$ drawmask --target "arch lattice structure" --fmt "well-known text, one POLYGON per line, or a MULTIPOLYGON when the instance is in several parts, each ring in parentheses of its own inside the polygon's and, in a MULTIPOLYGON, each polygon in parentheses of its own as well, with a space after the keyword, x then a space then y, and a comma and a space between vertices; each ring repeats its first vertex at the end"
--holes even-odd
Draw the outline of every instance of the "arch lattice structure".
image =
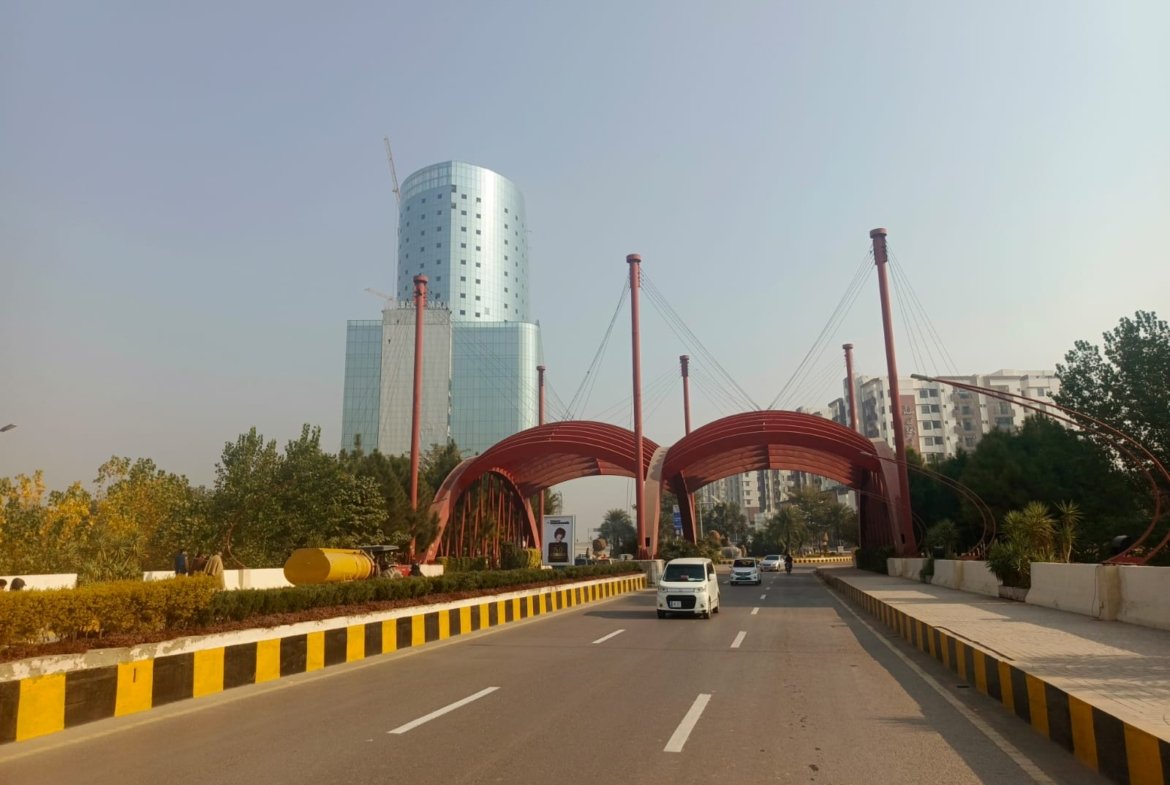
MULTIPOLYGON (((665 484, 678 496, 684 536, 693 542, 696 538, 694 492, 703 486, 734 474, 765 469, 795 469, 820 475, 860 491, 860 526, 862 547, 892 546, 899 554, 917 550, 911 521, 899 521, 898 485, 893 451, 883 442, 874 442, 842 425, 813 415, 788 411, 762 410, 733 415, 704 425, 671 446, 648 479, 646 508, 657 511, 661 485, 665 484)), ((653 553, 657 549, 657 515, 648 528, 653 553)))
MULTIPOLYGON (((520 528, 531 543, 540 544, 540 529, 528 500, 548 488, 569 480, 592 476, 614 476, 635 477, 634 434, 628 429, 605 423, 589 421, 564 421, 530 428, 500 441, 479 455, 464 460, 447 477, 436 493, 431 509, 438 517, 438 529, 434 541, 428 546, 425 558, 431 562, 443 547, 450 554, 453 537, 452 515, 462 496, 480 480, 488 476, 498 477, 512 492, 514 507, 522 518, 520 528)), ((643 455, 642 477, 646 476, 652 457, 659 448, 652 440, 643 437, 643 455)))

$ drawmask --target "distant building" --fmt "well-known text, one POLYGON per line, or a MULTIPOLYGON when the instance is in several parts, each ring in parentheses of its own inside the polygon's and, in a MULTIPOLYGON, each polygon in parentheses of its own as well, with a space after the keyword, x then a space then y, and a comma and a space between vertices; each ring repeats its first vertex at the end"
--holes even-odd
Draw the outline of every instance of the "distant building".
MULTIPOLYGON (((1027 417, 1036 413, 1022 405, 940 384, 903 377, 899 383, 907 445, 928 460, 941 460, 975 448, 984 435, 993 431, 1017 432, 1027 417)), ((856 508, 856 495, 844 486, 826 478, 796 470, 765 470, 736 475, 712 483, 696 491, 696 502, 702 511, 721 502, 734 502, 739 505, 754 528, 760 528, 798 488, 814 488, 834 493, 838 502, 856 508)), ((968 384, 1021 395, 1040 406, 1053 403, 1053 397, 1060 389, 1054 370, 1026 371, 1002 369, 990 374, 938 377, 968 384)), ((869 439, 882 440, 893 446, 893 426, 888 377, 856 377, 859 431, 869 439)), ((797 407, 797 411, 817 415, 848 427, 848 400, 843 396, 822 407, 797 407)))
POLYGON ((414 353, 413 277, 424 273, 428 279, 428 306, 425 316, 421 442, 424 448, 453 439, 464 455, 477 454, 505 437, 538 424, 537 366, 540 362, 539 325, 530 321, 527 232, 523 195, 512 182, 487 168, 451 161, 429 166, 409 176, 402 184, 396 288, 399 303, 386 308, 382 321, 356 320, 348 323, 342 438, 342 448, 400 454, 410 451, 414 353))
MULTIPOLYGON (((1019 404, 933 382, 905 378, 899 380, 906 444, 929 460, 938 460, 954 456, 960 449, 969 451, 975 448, 984 435, 992 431, 1018 432, 1025 418, 1037 413, 1019 404)), ((1053 397, 1060 389, 1054 370, 1024 371, 1003 369, 990 374, 938 377, 1023 396, 1040 406, 1053 403, 1053 397)), ((862 377, 857 377, 859 430, 870 439, 881 439, 893 446, 893 424, 888 377, 862 377)))

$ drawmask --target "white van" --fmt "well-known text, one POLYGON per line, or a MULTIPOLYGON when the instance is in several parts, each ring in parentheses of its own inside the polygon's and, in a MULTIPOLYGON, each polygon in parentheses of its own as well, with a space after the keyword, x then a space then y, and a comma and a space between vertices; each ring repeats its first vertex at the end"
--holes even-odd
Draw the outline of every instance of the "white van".
POLYGON ((696 614, 706 618, 719 611, 720 601, 719 587, 713 563, 709 558, 676 558, 667 563, 657 586, 657 616, 665 619, 669 614, 676 613, 692 615, 696 614))

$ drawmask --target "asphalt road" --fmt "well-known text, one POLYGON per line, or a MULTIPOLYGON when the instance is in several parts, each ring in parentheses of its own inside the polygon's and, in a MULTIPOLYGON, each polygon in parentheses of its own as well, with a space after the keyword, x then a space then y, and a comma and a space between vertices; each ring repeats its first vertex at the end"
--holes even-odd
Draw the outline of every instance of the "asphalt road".
POLYGON ((100 721, 45 738, 0 747, 0 785, 142 785, 462 783, 765 783, 966 785, 970 783, 1100 785, 1104 780, 979 693, 961 687, 949 671, 849 609, 805 568, 791 574, 765 574, 763 587, 722 585, 722 611, 710 620, 655 617, 653 591, 514 624, 437 645, 164 707, 139 716, 100 721))

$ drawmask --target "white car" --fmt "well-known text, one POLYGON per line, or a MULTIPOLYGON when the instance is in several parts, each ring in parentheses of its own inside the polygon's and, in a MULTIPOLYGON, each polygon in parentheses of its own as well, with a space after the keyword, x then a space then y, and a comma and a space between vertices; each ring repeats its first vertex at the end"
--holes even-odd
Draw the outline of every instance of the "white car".
POLYGON ((759 566, 755 558, 737 558, 732 563, 729 582, 732 586, 738 583, 744 583, 756 585, 760 585, 762 581, 762 577, 759 566))
POLYGON ((660 619, 674 613, 700 616, 707 619, 719 611, 720 601, 719 586, 714 566, 710 559, 693 557, 674 559, 667 563, 657 586, 657 614, 660 619))
POLYGON ((761 563, 761 569, 765 571, 780 572, 784 566, 784 556, 777 554, 771 554, 764 557, 761 563))

